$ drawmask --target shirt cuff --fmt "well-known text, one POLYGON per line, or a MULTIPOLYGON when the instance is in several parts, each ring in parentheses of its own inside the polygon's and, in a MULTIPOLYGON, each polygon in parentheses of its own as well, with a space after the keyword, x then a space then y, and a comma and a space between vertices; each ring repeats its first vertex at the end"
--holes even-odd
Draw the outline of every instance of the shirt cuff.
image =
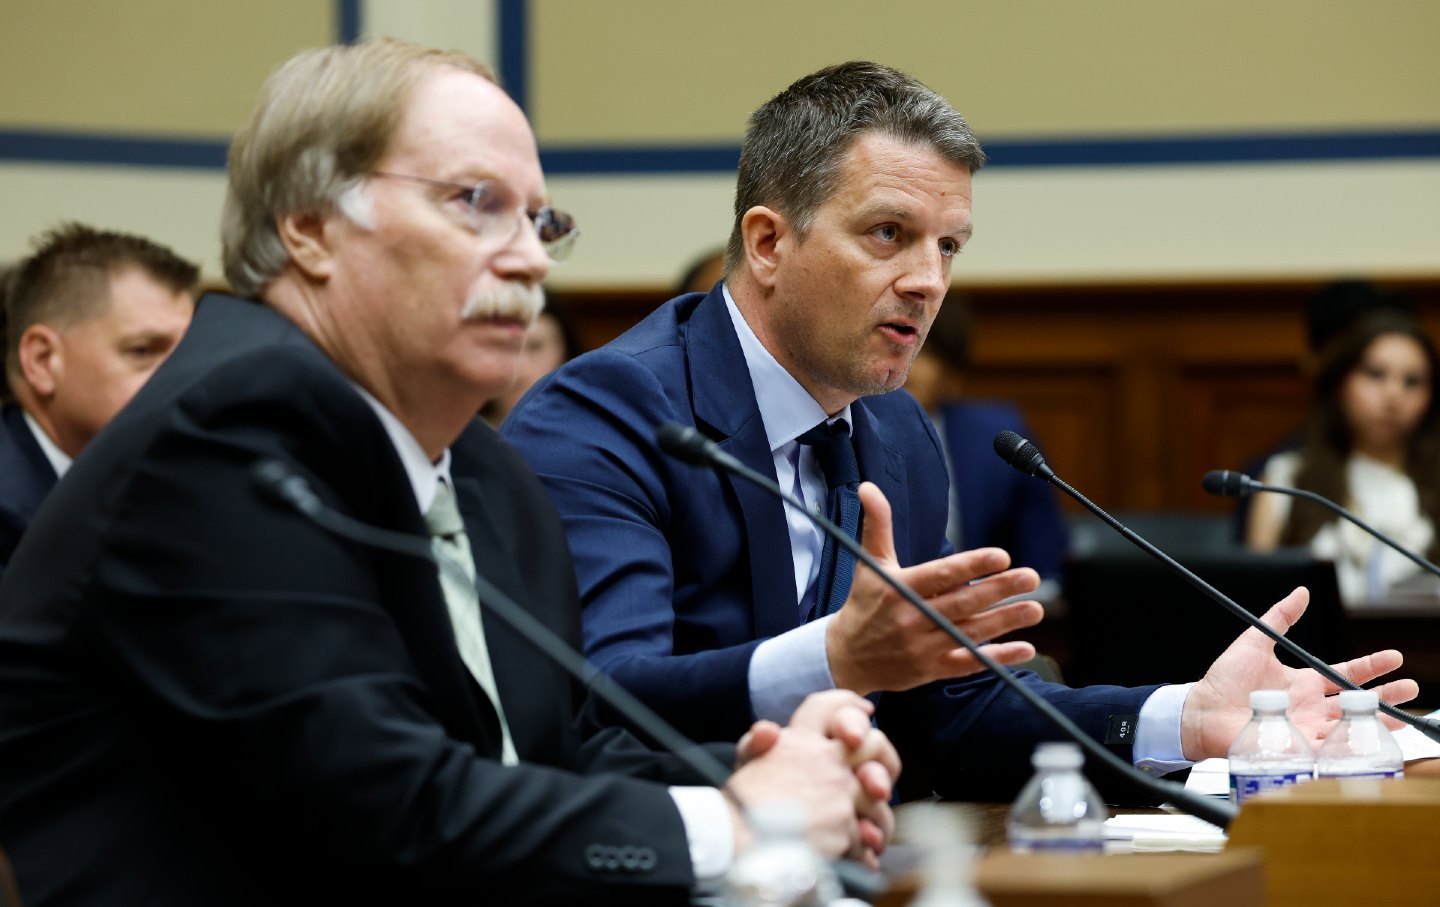
POLYGON ((1181 716, 1185 701, 1194 683, 1161 686, 1147 698, 1140 711, 1132 753, 1134 765, 1141 771, 1158 776, 1188 768, 1194 763, 1184 757, 1181 733, 1181 716))
POLYGON ((696 883, 695 890, 701 892, 717 890, 727 874, 734 859, 734 829, 730 811, 723 794, 717 788, 703 787, 669 787, 668 791, 676 805, 683 822, 696 883))
POLYGON ((826 651, 826 633, 833 614, 807 623, 785 633, 762 642, 753 653, 749 664, 748 679, 752 708, 757 719, 768 719, 784 725, 806 696, 812 693, 835 688, 826 651))

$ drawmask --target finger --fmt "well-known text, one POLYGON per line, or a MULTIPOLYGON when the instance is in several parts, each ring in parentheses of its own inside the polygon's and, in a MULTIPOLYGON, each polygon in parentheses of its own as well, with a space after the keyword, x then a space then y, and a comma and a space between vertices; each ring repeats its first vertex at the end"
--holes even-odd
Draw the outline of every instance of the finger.
POLYGON ((869 825, 879 832, 878 840, 874 837, 863 841, 865 846, 877 852, 882 851, 894 828, 894 817, 887 800, 870 800, 856 803, 857 823, 862 832, 869 825))
POLYGON ((874 729, 868 714, 856 708, 841 708, 832 715, 830 724, 826 735, 840 742, 847 750, 847 762, 854 764, 864 760, 857 757, 865 747, 867 738, 874 729))
POLYGON ((865 723, 868 727, 868 716, 873 714, 874 704, 850 690, 834 689, 811 694, 805 698, 790 718, 789 726, 808 729, 825 736, 831 736, 836 715, 843 710, 858 710, 865 718, 865 723))
MULTIPOLYGON (((961 552, 906 568, 901 574, 904 581, 923 597, 928 599, 966 586, 977 579, 999 576, 1010 567, 1011 561, 1009 554, 1002 549, 990 547, 961 552)), ((1028 590, 1022 588, 1014 594, 1021 594, 1028 590)), ((1034 571, 1025 568, 1028 575, 1034 575, 1034 571)), ((1038 586, 1038 576, 1035 581, 1038 586)))
POLYGON ((895 774, 884 764, 877 760, 864 763, 856 768, 855 774, 861 796, 875 802, 887 803, 893 791, 893 781, 895 774))
MULTIPOLYGON (((1355 683, 1362 686, 1379 677, 1397 670, 1403 663, 1403 656, 1399 651, 1391 649, 1377 652, 1332 666, 1335 670, 1355 683)), ((1333 692, 1338 689, 1335 685, 1327 683, 1327 692, 1333 692)))
MULTIPOLYGON (((1262 622, 1283 635, 1302 617, 1309 601, 1309 590, 1302 586, 1297 588, 1266 611, 1261 617, 1262 622)), ((1236 642, 1273 649, 1275 642, 1255 627, 1246 630, 1236 642)))
POLYGON ((866 551, 882 561, 897 563, 898 558, 895 552, 891 509, 887 499, 877 486, 870 482, 863 482, 859 485, 858 492, 864 513, 861 542, 866 551))
POLYGON ((1388 682, 1372 689, 1378 694, 1380 700, 1391 705, 1399 705, 1413 700, 1419 695, 1419 685, 1414 681, 1407 678, 1388 682))
POLYGON ((876 728, 871 727, 860 745, 852 749, 847 758, 847 763, 855 768, 870 763, 876 763, 886 771, 889 783, 899 776, 901 769, 901 762, 897 751, 887 736, 876 728))
POLYGON ((885 834, 876 824, 867 819, 859 822, 859 850, 851 854, 851 858, 864 862, 871 868, 878 868, 878 861, 873 865, 869 862, 869 858, 876 857, 882 852, 887 841, 885 834))
POLYGON ((741 764, 765 754, 779 741, 781 727, 773 721, 763 720, 756 722, 737 744, 737 762, 741 764))
POLYGON ((1016 599, 1034 592, 1038 585, 1038 575, 1031 568, 1017 568, 980 581, 937 593, 928 597, 930 604, 953 621, 984 613, 1008 599, 1016 599))
POLYGON ((860 842, 863 847, 877 854, 882 853, 894 833, 895 821, 893 812, 887 803, 877 803, 873 810, 860 817, 858 824, 860 842))
MULTIPOLYGON (((992 659, 1002 665, 1016 665, 1036 657, 1036 650, 1032 644, 1024 641, 1012 641, 1008 642, 987 644, 979 648, 992 659)), ((947 676, 958 677, 974 674, 988 669, 966 649, 958 648, 946 653, 942 661, 942 670, 947 671, 947 676)))
POLYGON ((1044 619, 1044 609, 1037 601, 1020 601, 992 608, 981 613, 953 620, 963 632, 973 640, 989 640, 1039 624, 1044 619))

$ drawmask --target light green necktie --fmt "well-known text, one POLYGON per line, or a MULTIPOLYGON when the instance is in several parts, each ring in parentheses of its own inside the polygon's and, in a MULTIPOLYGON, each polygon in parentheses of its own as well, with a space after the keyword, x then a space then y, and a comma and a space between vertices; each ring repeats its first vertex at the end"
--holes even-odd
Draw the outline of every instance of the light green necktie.
POLYGON ((440 581, 462 659, 495 708, 502 732, 502 763, 511 766, 519 763, 498 692, 486 642, 474 585, 475 568, 469 543, 453 492, 443 479, 437 481, 437 493, 424 519, 432 535, 432 549, 441 563, 440 581))

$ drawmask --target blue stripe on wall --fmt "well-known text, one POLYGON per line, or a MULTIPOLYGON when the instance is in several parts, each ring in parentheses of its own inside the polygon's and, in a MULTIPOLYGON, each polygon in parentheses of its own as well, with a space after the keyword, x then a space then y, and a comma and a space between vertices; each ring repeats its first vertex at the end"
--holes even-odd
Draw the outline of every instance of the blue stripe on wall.
POLYGON ((1041 167, 1286 162, 1440 157, 1440 130, 1415 131, 1362 131, 1330 133, 1202 135, 1179 137, 1113 137, 1035 141, 995 141, 984 146, 993 166, 1024 166, 1041 167))
MULTIPOLYGON (((1114 138, 1037 141, 994 141, 985 145, 992 167, 1053 167, 1305 162, 1344 160, 1426 159, 1440 157, 1440 130, 1316 134, 1114 138)), ((56 132, 0 129, 0 161, 176 168, 224 169, 229 139, 147 135, 56 132)), ((694 173, 733 174, 740 154, 737 145, 669 146, 624 146, 598 145, 541 148, 543 169, 550 175, 626 175, 694 173)))
POLYGON ((361 0, 337 0, 336 5, 337 37, 337 43, 348 44, 354 43, 360 40, 362 33, 361 0))
MULTIPOLYGON (((1135 137, 1033 141, 997 141, 984 143, 991 167, 1055 167, 1300 162, 1440 157, 1440 131, 1354 132, 1330 134, 1193 136, 1185 137, 1135 137)), ((739 160, 739 146, 653 147, 600 146, 542 147, 541 156, 545 171, 552 175, 658 174, 696 172, 733 172, 739 160)))
POLYGON ((181 137, 63 133, 38 131, 0 130, 0 161, 20 161, 45 164, 55 163, 175 168, 225 169, 229 139, 206 139, 181 137))

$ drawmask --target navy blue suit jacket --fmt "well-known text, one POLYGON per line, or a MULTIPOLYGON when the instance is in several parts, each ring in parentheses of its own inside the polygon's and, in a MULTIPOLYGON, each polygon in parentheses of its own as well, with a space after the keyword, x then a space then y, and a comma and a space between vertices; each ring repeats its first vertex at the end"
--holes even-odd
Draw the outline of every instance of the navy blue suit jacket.
MULTIPOLYGON (((753 720, 748 685, 749 658, 761 641, 799 626, 791 550, 781 504, 768 493, 729 475, 691 468, 660 453, 653 441, 655 426, 668 421, 695 427, 749 467, 774 478, 773 459, 739 343, 718 286, 708 294, 689 294, 670 301, 614 342, 567 364, 532 388, 503 425, 502 434, 529 460, 551 492, 566 527, 580 583, 587 653, 596 664, 692 736, 702 739, 737 738, 753 720)), ((971 799, 1009 799, 1030 773, 1029 758, 1035 742, 1057 736, 1020 699, 987 676, 880 696, 877 720, 902 751, 908 797, 932 792, 971 799)), ((947 478, 937 437, 926 414, 908 393, 898 392, 856 401, 853 433, 863 477, 878 484, 893 508, 896 552, 902 565, 923 562, 946 553, 947 478)), ((1135 714, 1153 688, 1091 687, 1081 691, 1038 682, 1045 694, 1095 736, 1102 736, 1110 714, 1135 714)))
POLYGON ((19 405, 9 404, 0 409, 0 575, 1 577, 23 535, 47 494, 57 481, 56 473, 23 418, 23 410, 19 405))
POLYGON ((1053 490, 1045 481, 1025 475, 1007 465, 994 452, 993 439, 1000 431, 1011 430, 1029 438, 1029 432, 1021 413, 1013 405, 998 401, 965 401, 943 405, 940 412, 960 513, 960 549, 967 550, 988 546, 1003 547, 1011 556, 1013 565, 1031 567, 1048 580, 1059 576, 1068 546, 1068 533, 1053 490))

